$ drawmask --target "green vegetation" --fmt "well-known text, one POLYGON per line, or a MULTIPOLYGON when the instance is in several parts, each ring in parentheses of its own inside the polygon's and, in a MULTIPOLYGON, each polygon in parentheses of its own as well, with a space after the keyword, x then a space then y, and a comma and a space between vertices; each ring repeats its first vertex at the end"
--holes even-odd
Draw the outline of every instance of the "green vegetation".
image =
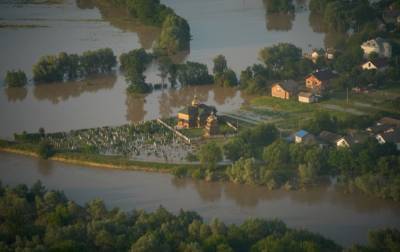
POLYGON ((213 69, 214 77, 214 83, 221 86, 230 87, 238 85, 238 81, 235 73, 231 68, 230 70, 227 66, 226 58, 222 55, 218 55, 213 59, 214 65, 213 69))
POLYGON ((27 77, 24 71, 19 70, 17 71, 7 71, 5 79, 5 84, 9 87, 22 87, 26 85, 27 83, 27 77))
MULTIPOLYGON (((181 210, 178 214, 174 215, 162 207, 151 213, 140 210, 134 210, 127 213, 118 208, 108 209, 100 199, 93 200, 81 206, 70 200, 60 191, 49 191, 38 181, 29 188, 25 184, 12 187, 0 185, 0 250, 5 252, 12 251, 169 251, 203 251, 207 252, 218 251, 250 251, 254 252, 269 251, 273 252, 284 251, 297 251, 301 252, 322 251, 343 251, 341 247, 320 235, 304 230, 289 229, 281 220, 248 219, 239 225, 227 225, 217 219, 207 223, 195 212, 181 210)), ((374 251, 393 252, 397 251, 400 245, 400 233, 397 229, 372 230, 368 237, 369 242, 367 246, 355 245, 347 251, 374 251)))
POLYGON ((209 143, 201 145, 197 155, 198 157, 200 162, 205 169, 210 170, 215 170, 217 167, 218 161, 219 163, 222 159, 222 151, 220 147, 214 142, 209 142, 209 143))
POLYGON ((343 32, 347 31, 351 27, 356 28, 359 30, 365 26, 370 22, 374 22, 376 17, 378 13, 372 8, 368 0, 352 1, 343 1, 321 0, 311 0, 310 5, 311 15, 315 15, 318 14, 323 16, 323 20, 324 24, 327 28, 331 30, 343 32))
POLYGON ((209 74, 208 69, 206 65, 200 63, 187 61, 185 64, 181 64, 178 68, 177 77, 180 83, 185 86, 186 85, 198 85, 209 84, 213 83, 213 76, 209 74))
POLYGON ((44 56, 33 67, 33 78, 35 83, 48 82, 59 82, 67 80, 75 80, 78 78, 83 78, 93 74, 104 73, 109 73, 116 66, 117 62, 112 50, 109 48, 106 48, 93 51, 85 51, 82 55, 72 54, 68 54, 63 52, 58 55, 44 56))
POLYGON ((155 46, 155 50, 159 52, 161 51, 169 55, 178 53, 178 52, 190 50, 190 40, 191 38, 189 25, 185 19, 175 14, 175 12, 170 8, 160 3, 160 0, 112 0, 112 3, 117 6, 128 9, 130 16, 136 18, 141 22, 145 24, 161 27, 161 34, 155 46))
POLYGON ((188 51, 190 48, 190 40, 191 38, 189 25, 186 20, 179 16, 175 15, 168 15, 163 23, 161 33, 159 39, 157 43, 156 50, 160 50, 170 55, 175 54, 182 51, 188 51))
POLYGON ((127 53, 123 53, 120 57, 121 69, 124 73, 128 84, 129 85, 127 89, 129 93, 147 93, 151 91, 151 86, 145 82, 145 77, 143 74, 147 66, 151 63, 152 59, 152 55, 147 53, 144 49, 136 49, 127 53))
POLYGON ((18 24, 4 23, 0 23, 0 29, 3 28, 21 29, 32 28, 46 28, 49 27, 44 25, 28 24, 18 24))
POLYGON ((240 132, 238 136, 230 140, 224 147, 224 153, 227 158, 233 161, 235 161, 241 158, 247 158, 256 157, 260 158, 262 154, 262 148, 267 145, 273 142, 278 136, 278 131, 274 125, 260 124, 251 129, 246 129, 240 132))
POLYGON ((294 9, 293 0, 264 0, 265 3, 267 8, 267 12, 268 14, 277 13, 283 13, 294 12, 294 9))
POLYGON ((47 159, 54 155, 55 151, 53 145, 51 145, 48 141, 44 140, 40 143, 39 147, 38 152, 39 157, 43 159, 47 159))

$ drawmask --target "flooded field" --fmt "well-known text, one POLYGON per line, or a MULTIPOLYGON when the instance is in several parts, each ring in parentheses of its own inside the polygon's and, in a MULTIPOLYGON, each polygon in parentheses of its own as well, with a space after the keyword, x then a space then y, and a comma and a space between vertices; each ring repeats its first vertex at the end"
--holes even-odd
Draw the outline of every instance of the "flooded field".
MULTIPOLYGON (((11 138, 13 133, 22 131, 35 132, 42 126, 49 132, 64 131, 75 129, 119 125, 129 122, 135 122, 173 115, 184 106, 188 105, 194 95, 200 96, 202 101, 211 105, 216 105, 219 111, 230 112, 237 110, 247 99, 241 92, 231 89, 208 86, 200 87, 189 87, 185 89, 157 91, 144 97, 135 97, 125 94, 126 84, 125 79, 118 71, 112 76, 96 77, 83 82, 31 86, 22 89, 0 88, 0 116, 2 120, 0 127, 0 138, 11 138)), ((1 23, 19 25, 36 25, 30 28, 6 27, 0 29, 0 53, 0 82, 4 80, 5 72, 12 69, 23 69, 31 79, 32 66, 42 55, 55 54, 64 51, 68 53, 80 53, 84 51, 106 47, 111 47, 116 55, 141 47, 149 50, 160 32, 157 28, 144 26, 124 16, 117 10, 105 7, 90 0, 67 0, 61 5, 29 5, 1 4, 0 13, 1 23)), ((302 48, 306 52, 324 46, 324 34, 313 31, 309 21, 309 12, 306 7, 307 1, 296 1, 296 11, 294 15, 267 16, 264 0, 239 0, 207 1, 185 0, 174 1, 166 0, 163 3, 175 9, 178 14, 186 18, 190 24, 192 33, 191 50, 188 55, 183 55, 180 60, 200 61, 211 67, 213 57, 222 53, 227 57, 228 64, 237 72, 256 62, 258 51, 263 47, 282 42, 291 42, 302 48)), ((157 65, 152 65, 146 72, 147 80, 151 82, 160 82, 157 65)))

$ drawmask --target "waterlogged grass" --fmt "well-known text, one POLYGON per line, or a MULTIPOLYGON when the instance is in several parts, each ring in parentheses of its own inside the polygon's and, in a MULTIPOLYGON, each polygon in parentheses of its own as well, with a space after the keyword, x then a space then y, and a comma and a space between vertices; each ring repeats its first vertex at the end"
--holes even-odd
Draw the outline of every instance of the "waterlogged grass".
POLYGON ((27 24, 22 24, 4 23, 0 23, 0 29, 22 29, 39 28, 45 28, 50 27, 45 25, 27 24))
MULTIPOLYGON (((140 169, 152 171, 164 171, 171 172, 179 167, 184 167, 187 169, 197 169, 201 167, 196 164, 181 164, 165 163, 151 162, 131 160, 125 156, 109 155, 104 155, 91 153, 75 152, 61 151, 57 151, 52 158, 56 159, 60 159, 73 162, 73 163, 90 164, 98 166, 121 168, 130 170, 136 170, 140 169)), ((37 154, 39 149, 39 144, 23 143, 18 143, 4 140, 0 140, 0 148, 12 150, 17 151, 21 151, 33 154, 37 154)))

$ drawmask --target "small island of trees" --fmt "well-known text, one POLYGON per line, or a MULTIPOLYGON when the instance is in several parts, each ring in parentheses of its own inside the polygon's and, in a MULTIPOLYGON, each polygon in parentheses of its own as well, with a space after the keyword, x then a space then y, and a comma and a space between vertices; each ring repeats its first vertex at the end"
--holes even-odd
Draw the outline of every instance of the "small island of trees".
POLYGON ((22 71, 20 70, 16 70, 18 71, 7 71, 5 79, 5 82, 6 86, 11 87, 22 87, 26 85, 27 83, 27 78, 26 74, 22 71))
POLYGON ((110 73, 117 64, 116 58, 111 48, 105 48, 92 51, 87 51, 80 55, 74 54, 68 54, 63 52, 58 55, 51 55, 42 57, 33 67, 33 78, 36 83, 61 82, 67 80, 75 80, 79 78, 83 78, 93 74, 104 73, 110 73))

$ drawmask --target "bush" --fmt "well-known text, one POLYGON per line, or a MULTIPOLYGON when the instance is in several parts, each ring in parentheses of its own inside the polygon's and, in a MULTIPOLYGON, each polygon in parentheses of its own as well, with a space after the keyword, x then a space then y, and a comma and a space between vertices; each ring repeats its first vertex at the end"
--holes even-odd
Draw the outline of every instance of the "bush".
POLYGON ((5 79, 5 84, 9 87, 22 87, 26 85, 27 83, 27 77, 25 73, 23 71, 19 70, 17 71, 7 71, 5 79))
POLYGON ((39 157, 43 159, 47 159, 54 155, 55 153, 54 147, 48 142, 49 141, 44 140, 40 143, 39 147, 38 152, 39 157))

